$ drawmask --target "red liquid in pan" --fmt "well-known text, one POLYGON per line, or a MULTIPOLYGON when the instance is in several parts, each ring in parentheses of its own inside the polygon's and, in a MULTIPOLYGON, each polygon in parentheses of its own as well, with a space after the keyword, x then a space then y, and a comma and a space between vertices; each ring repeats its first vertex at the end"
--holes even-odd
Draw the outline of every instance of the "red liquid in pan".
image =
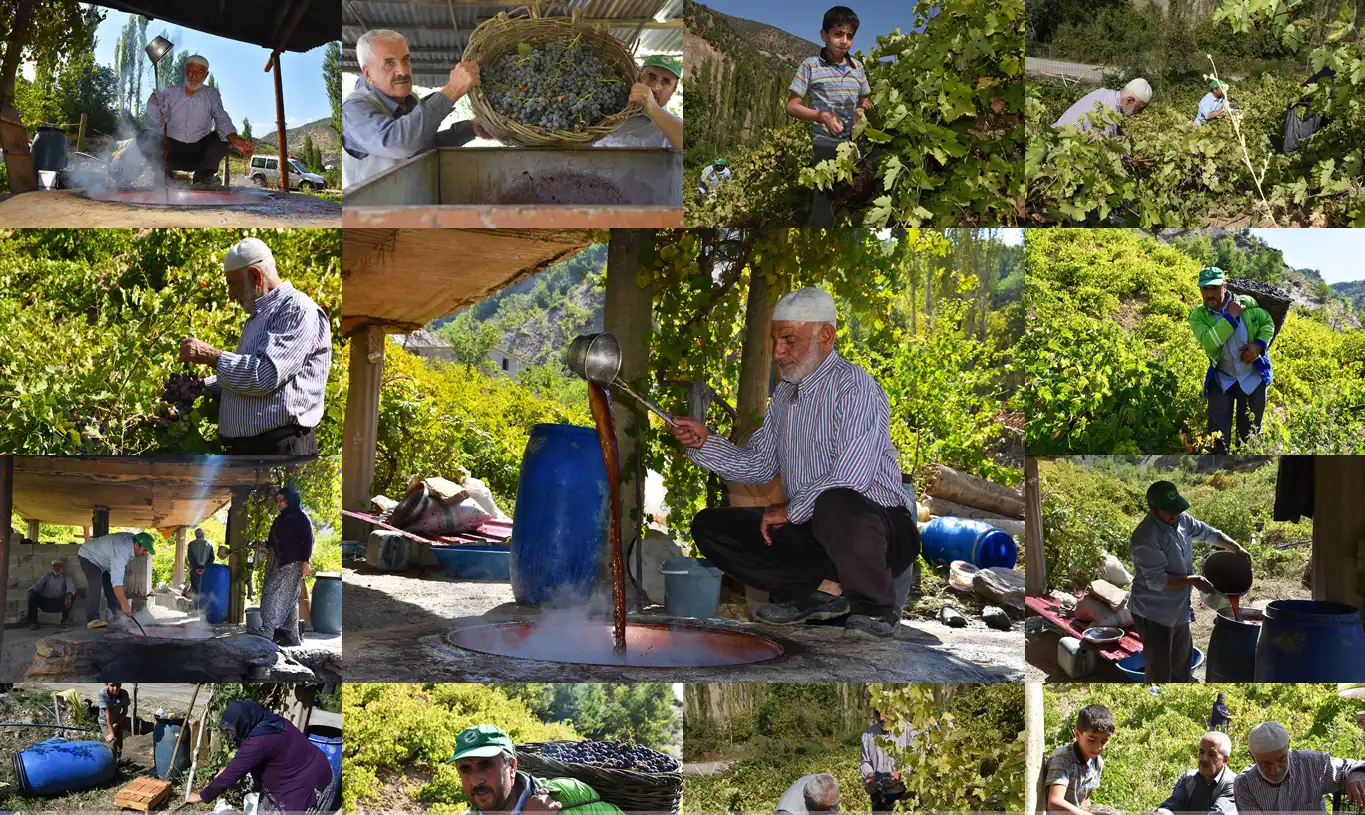
POLYGON ((609 481, 611 518, 610 531, 610 565, 613 582, 613 622, 614 652, 619 655, 626 652, 626 621, 624 567, 621 530, 619 484, 619 462, 613 418, 606 391, 602 386, 589 382, 590 405, 595 422, 609 481))

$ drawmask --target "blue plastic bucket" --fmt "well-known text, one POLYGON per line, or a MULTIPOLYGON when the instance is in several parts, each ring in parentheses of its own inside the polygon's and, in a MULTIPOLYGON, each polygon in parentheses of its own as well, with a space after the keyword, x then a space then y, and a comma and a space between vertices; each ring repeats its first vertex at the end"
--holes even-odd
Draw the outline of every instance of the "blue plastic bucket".
POLYGON ((514 515, 509 576, 516 603, 531 605, 583 605, 591 595, 593 586, 604 553, 609 521, 609 488, 605 464, 595 429, 563 424, 538 424, 533 426, 522 460, 514 515))
MULTIPOLYGON (((1140 683, 1144 680, 1145 663, 1142 652, 1138 652, 1114 663, 1122 674, 1127 682, 1140 683)), ((1205 654, 1195 646, 1192 650, 1191 670, 1197 669, 1204 663, 1205 654)))
POLYGON ((311 624, 314 631, 325 634, 339 634, 342 630, 342 582, 341 575, 337 573, 320 573, 315 576, 311 601, 311 624))
POLYGON ((202 577, 199 604, 208 622, 212 624, 222 624, 226 619, 230 586, 230 571, 228 565, 215 563, 207 566, 202 577))
POLYGON ((678 557, 664 559, 660 572, 665 576, 665 609, 668 616, 706 619, 716 615, 719 603, 719 595, 723 573, 719 568, 712 566, 708 560, 688 557, 678 557))
POLYGON ((462 579, 484 581, 508 581, 510 577, 510 547, 506 545, 456 545, 442 546, 432 545, 429 549, 447 576, 462 579))
POLYGON ((154 777, 163 779, 182 776, 191 765, 191 734, 186 732, 183 738, 179 738, 185 721, 180 718, 157 717, 155 721, 153 733, 154 757, 154 777), (180 746, 177 752, 177 740, 180 746))
POLYGON ((983 569, 993 567, 1014 568, 1017 561, 1017 546, 1011 535, 982 521, 951 517, 936 517, 920 530, 923 556, 935 565, 946 566, 957 560, 965 561, 983 569))
POLYGON ((314 744, 324 753, 332 769, 334 781, 339 785, 341 779, 342 765, 342 731, 335 727, 320 725, 312 725, 308 728, 307 739, 314 744))
POLYGON ((20 793, 27 796, 54 796, 99 786, 113 779, 116 771, 116 764, 111 750, 105 743, 96 741, 70 741, 60 738, 50 738, 13 754, 13 764, 20 793))
POLYGON ((1263 622, 1256 647, 1255 682, 1316 683, 1365 681, 1365 632, 1359 610, 1347 604, 1307 600, 1277 600, 1268 604, 1263 612, 1263 622))

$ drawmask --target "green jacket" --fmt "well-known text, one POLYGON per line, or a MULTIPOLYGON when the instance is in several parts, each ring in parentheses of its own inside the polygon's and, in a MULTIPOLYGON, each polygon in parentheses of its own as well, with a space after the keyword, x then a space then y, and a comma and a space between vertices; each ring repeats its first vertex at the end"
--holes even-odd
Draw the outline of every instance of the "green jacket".
POLYGON ((1205 390, 1214 379, 1216 367, 1224 344, 1234 333, 1239 321, 1245 321, 1249 342, 1259 343, 1263 352, 1253 364, 1265 382, 1270 383, 1273 376, 1269 357, 1266 351, 1274 336, 1274 322, 1269 312, 1259 306, 1253 297, 1246 295, 1234 295, 1245 309, 1237 321, 1225 314, 1212 312, 1201 304, 1192 310, 1189 317, 1189 324, 1211 363, 1206 375, 1205 390))
MULTIPOLYGON (((623 811, 615 805, 605 802, 591 786, 572 778, 539 779, 518 771, 517 776, 530 782, 532 794, 543 790, 549 792, 551 798, 561 804, 563 813, 573 812, 579 815, 624 815, 623 811)), ((480 811, 470 805, 463 815, 483 815, 480 811)))

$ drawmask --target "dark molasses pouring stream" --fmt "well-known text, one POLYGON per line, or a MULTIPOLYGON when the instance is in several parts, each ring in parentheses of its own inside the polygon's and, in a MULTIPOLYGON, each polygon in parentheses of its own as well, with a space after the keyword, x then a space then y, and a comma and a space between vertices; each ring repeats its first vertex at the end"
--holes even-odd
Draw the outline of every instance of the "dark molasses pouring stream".
POLYGON ((606 468, 610 494, 610 565, 613 582, 613 620, 614 654, 624 655, 626 651, 626 620, 624 566, 621 531, 619 483, 619 459, 613 418, 606 390, 602 385, 589 381, 589 399, 606 468))

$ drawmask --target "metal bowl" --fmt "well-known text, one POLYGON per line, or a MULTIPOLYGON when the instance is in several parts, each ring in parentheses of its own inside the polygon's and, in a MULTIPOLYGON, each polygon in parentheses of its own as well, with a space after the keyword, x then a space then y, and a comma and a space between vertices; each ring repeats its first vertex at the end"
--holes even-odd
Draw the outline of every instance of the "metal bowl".
POLYGON ((1114 643, 1120 641, 1124 635, 1123 629, 1115 627, 1093 627, 1085 630, 1082 634, 1082 639, 1093 644, 1097 644, 1101 645, 1114 643))
POLYGON ((164 37, 158 36, 148 43, 145 50, 148 56, 154 64, 158 62, 173 48, 173 44, 164 37))
POLYGON ((1212 553, 1205 559, 1202 569, 1202 575, 1224 596, 1239 596, 1244 594, 1251 588, 1253 581, 1253 574, 1250 562, 1239 554, 1224 550, 1219 550, 1212 553))
POLYGON ((616 378, 621 365, 621 347, 617 337, 611 332, 578 336, 571 344, 566 354, 566 364, 575 374, 591 382, 601 385, 610 385, 616 378))

